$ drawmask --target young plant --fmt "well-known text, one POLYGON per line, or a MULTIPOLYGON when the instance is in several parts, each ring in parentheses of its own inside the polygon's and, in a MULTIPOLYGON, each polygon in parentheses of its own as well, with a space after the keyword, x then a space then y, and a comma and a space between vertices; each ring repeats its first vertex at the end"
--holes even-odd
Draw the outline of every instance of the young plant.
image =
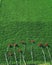
POLYGON ((17 50, 15 49, 19 47, 18 44, 14 44, 14 53, 16 64, 17 65, 18 65, 18 63, 15 50, 17 50))
POLYGON ((52 63, 51 53, 50 52, 48 43, 46 43, 45 46, 47 48, 48 52, 51 62, 52 63))
POLYGON ((23 50, 19 49, 18 50, 20 57, 20 65, 22 65, 22 61, 21 57, 22 55, 22 51, 23 50))
POLYGON ((25 56, 26 44, 24 41, 21 41, 22 45, 23 45, 24 51, 22 53, 23 61, 25 65, 26 65, 25 56))
POLYGON ((31 47, 31 53, 32 63, 34 61, 33 52, 33 44, 36 42, 33 40, 31 40, 31 44, 32 42, 31 47))
POLYGON ((11 57, 14 55, 10 52, 8 52, 9 61, 9 65, 12 65, 12 62, 11 57))
POLYGON ((7 52, 10 50, 8 49, 13 47, 12 43, 11 45, 10 43, 7 47, 5 54, 5 58, 6 58, 7 65, 9 65, 8 59, 7 56, 7 52))
POLYGON ((7 59, 7 54, 5 52, 5 57, 7 65, 9 65, 8 58, 7 59))
POLYGON ((22 51, 22 50, 19 49, 18 51, 20 52, 20 65, 21 65, 21 55, 24 63, 24 65, 26 65, 26 63, 24 55, 22 51))
POLYGON ((26 45, 27 44, 23 41, 21 41, 21 42, 23 46, 24 50, 23 55, 25 53, 26 45))
POLYGON ((46 64, 46 56, 43 48, 44 48, 43 44, 42 45, 41 43, 37 45, 41 48, 43 55, 44 61, 46 64))
POLYGON ((26 65, 25 57, 23 53, 22 52, 22 56, 24 64, 25 65, 26 65))

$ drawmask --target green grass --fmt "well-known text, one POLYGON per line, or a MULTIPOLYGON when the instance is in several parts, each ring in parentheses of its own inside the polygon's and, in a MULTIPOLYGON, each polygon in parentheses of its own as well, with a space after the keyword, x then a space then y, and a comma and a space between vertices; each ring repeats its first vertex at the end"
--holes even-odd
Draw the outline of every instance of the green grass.
MULTIPOLYGON (((33 39, 37 42, 36 43, 33 47, 35 47, 34 50, 34 55, 35 53, 34 58, 34 60, 38 61, 36 60, 41 60, 43 61, 42 57, 43 58, 41 51, 41 49, 37 46, 39 42, 43 42, 44 45, 47 41, 51 47, 50 51, 51 53, 52 45, 52 0, 39 0, 41 1, 37 0, 33 0, 35 1, 29 0, 2 0, 2 2, 0 2, 0 6, 1 4, 0 9, 0 63, 4 63, 5 62, 5 58, 4 55, 3 55, 6 50, 7 45, 10 43, 18 43, 20 46, 20 40, 25 40, 25 41, 27 44, 27 50, 29 51, 26 51, 27 53, 25 54, 29 56, 27 57, 26 55, 27 61, 28 59, 31 60, 29 53, 30 53, 29 50, 30 48, 29 41, 29 40, 33 39)), ((44 49, 46 54, 47 61, 48 61, 50 60, 47 52, 46 49, 44 49)), ((23 51, 22 45, 19 47, 22 48, 23 51)), ((51 54, 52 56, 52 53, 51 54)))
MULTIPOLYGON (((50 65, 50 63, 49 62, 45 63, 42 63, 40 64, 40 62, 36 62, 34 63, 40 65, 50 65)), ((0 64, 1 65, 5 65, 7 64, 2 64, 4 63, 0 64)), ((29 62, 28 64, 33 64, 29 62)), ((22 65, 24 65, 23 63, 22 65)))
MULTIPOLYGON (((1 57, 0 61, 1 59, 0 63, 1 62, 5 60, 4 57, 4 55, 3 55, 6 50, 7 45, 10 43, 18 43, 19 44, 21 49, 23 50, 23 47, 20 43, 21 40, 24 40, 27 44, 26 57, 27 60, 31 60, 29 53, 30 55, 30 45, 29 40, 34 39, 36 41, 34 47, 33 45, 34 49, 34 60, 42 60, 43 62, 43 56, 41 50, 38 46, 38 43, 41 42, 42 42, 44 45, 47 41, 51 47, 50 48, 50 52, 51 52, 52 46, 51 42, 52 44, 52 35, 51 37, 52 33, 52 30, 51 32, 52 27, 52 23, 51 25, 52 22, 48 22, 49 23, 45 22, 32 22, 34 23, 30 22, 31 23, 27 22, 22 22, 24 23, 18 22, 13 22, 9 23, 8 25, 8 22, 5 26, 5 24, 0 26, 1 29, 2 27, 0 34, 0 41, 1 39, 0 44, 1 42, 0 47, 1 51, 0 52, 0 59, 1 57)), ((46 54, 47 61, 50 60, 46 49, 44 49, 46 54)), ((19 55, 19 54, 18 53, 18 55, 19 55)), ((52 54, 52 53, 51 53, 51 54, 52 54)))
POLYGON ((52 0, 39 0, 41 1, 37 0, 33 0, 35 1, 29 0, 10 0, 12 1, 9 0, 5 1, 7 0, 2 0, 2 4, 1 5, 3 6, 0 7, 1 11, 0 14, 1 12, 1 20, 4 21, 8 22, 13 21, 38 21, 36 20, 41 21, 52 21, 52 0))

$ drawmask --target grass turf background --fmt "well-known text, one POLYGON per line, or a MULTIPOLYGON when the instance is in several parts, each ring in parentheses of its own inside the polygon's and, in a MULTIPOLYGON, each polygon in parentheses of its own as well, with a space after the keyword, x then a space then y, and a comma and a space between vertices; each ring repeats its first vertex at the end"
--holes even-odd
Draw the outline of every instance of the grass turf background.
MULTIPOLYGON (((11 43, 15 43, 14 42, 19 44, 20 45, 19 43, 21 39, 22 40, 25 40, 27 43, 28 52, 31 53, 29 51, 30 47, 28 42, 30 42, 28 40, 34 39, 36 41, 35 48, 34 47, 35 51, 35 55, 34 59, 37 60, 42 60, 42 57, 44 57, 40 55, 42 55, 40 48, 38 48, 37 44, 40 42, 44 42, 42 43, 48 42, 51 46, 51 49, 52 49, 52 44, 51 44, 52 42, 52 0, 32 0, 34 1, 30 0, 2 0, 0 4, 0 63, 2 63, 5 59, 4 58, 4 54, 3 56, 5 49, 6 51, 7 44, 11 43)), ((45 51, 47 55, 47 60, 49 60, 48 54, 47 53, 45 48, 45 51)), ((27 53, 28 57, 26 57, 28 60, 29 55, 27 53)), ((52 53, 52 50, 49 50, 51 51, 52 53)), ((30 61, 30 58, 29 59, 30 61)))
POLYGON ((0 18, 3 20, 7 22, 12 20, 13 21, 38 21, 36 20, 41 21, 39 20, 44 21, 52 21, 52 0, 32 0, 34 1, 30 0, 2 0, 1 7, 0 6, 1 11, 2 12, 0 12, 2 17, 0 18))

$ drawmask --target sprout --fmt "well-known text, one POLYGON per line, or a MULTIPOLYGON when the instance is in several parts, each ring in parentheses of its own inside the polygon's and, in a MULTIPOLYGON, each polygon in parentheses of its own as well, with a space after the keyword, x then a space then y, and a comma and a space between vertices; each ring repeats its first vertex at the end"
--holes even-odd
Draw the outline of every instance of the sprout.
POLYGON ((47 47, 48 53, 52 64, 51 52, 50 54, 49 46, 50 47, 47 42, 45 45, 46 49, 47 47))
POLYGON ((43 44, 39 43, 38 45, 41 49, 43 54, 44 61, 46 64, 46 56, 43 48, 44 48, 43 44))
MULTIPOLYGON (((12 43, 11 45, 10 43, 7 47, 5 54, 5 58, 6 58, 7 65, 9 65, 7 55, 6 53, 10 50, 8 49, 13 47, 12 43)), ((12 54, 10 53, 7 54, 10 56, 12 56, 12 54)))
MULTIPOLYGON (((31 45, 31 53, 32 63, 34 61, 33 52, 33 45, 31 45)), ((30 41, 32 44, 36 42, 34 40, 30 40, 30 41)))
POLYGON ((21 49, 18 50, 18 51, 20 54, 20 65, 21 65, 21 56, 22 56, 24 64, 25 65, 26 65, 26 61, 25 60, 24 55, 21 49))
POLYGON ((21 62, 22 62, 21 58, 22 54, 22 50, 20 49, 18 49, 18 51, 20 54, 20 65, 22 65, 21 62))
POLYGON ((7 59, 7 54, 5 52, 5 57, 7 65, 9 65, 8 58, 7 59))
POLYGON ((14 44, 14 53, 16 64, 17 65, 18 65, 18 63, 16 55, 15 48, 18 48, 19 47, 18 44, 14 44))
POLYGON ((26 44, 22 39, 21 43, 22 43, 24 47, 24 51, 22 53, 23 61, 25 65, 26 65, 25 56, 26 44))
POLYGON ((12 64, 12 60, 11 59, 13 55, 13 53, 12 52, 8 52, 8 57, 10 58, 9 63, 9 65, 12 64))
POLYGON ((25 54, 26 47, 26 43, 22 40, 21 42, 24 48, 23 55, 25 54))

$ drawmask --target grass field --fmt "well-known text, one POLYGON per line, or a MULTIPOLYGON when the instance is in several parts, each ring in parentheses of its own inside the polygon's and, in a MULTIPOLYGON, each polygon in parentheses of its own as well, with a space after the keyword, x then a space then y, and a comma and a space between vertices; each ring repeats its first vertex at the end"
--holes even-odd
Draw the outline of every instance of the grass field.
MULTIPOLYGON (((50 63, 45 63, 47 64, 37 64, 40 65, 50 65, 50 63)), ((0 64, 0 65, 4 65, 5 64, 0 64)))
MULTIPOLYGON (((18 43, 20 46, 20 41, 23 40, 27 43, 27 50, 29 50, 25 52, 29 52, 27 53, 25 54, 29 56, 26 56, 27 61, 28 60, 31 60, 29 53, 30 48, 29 40, 33 40, 32 39, 36 41, 35 45, 33 46, 34 48, 34 60, 37 61, 37 60, 39 61, 43 61, 43 56, 41 52, 41 50, 38 46, 38 43, 41 42, 44 44, 48 42, 49 46, 50 44, 50 51, 52 56, 52 0, 39 0, 41 1, 37 0, 33 0, 35 1, 29 0, 1 0, 0 3, 0 64, 3 63, 5 63, 5 60, 4 53, 6 50, 7 45, 10 43, 18 43)), ((46 54, 47 61, 51 62, 50 61, 50 60, 46 49, 44 49, 46 54)), ((23 50, 22 46, 19 47, 23 50)))
MULTIPOLYGON (((1 52, 0 50, 1 55, 0 53, 1 57, 0 55, 1 60, 0 58, 1 62, 4 61, 5 61, 4 56, 5 55, 3 55, 6 50, 7 45, 10 43, 18 43, 20 46, 20 48, 22 48, 23 51, 23 49, 22 46, 20 45, 20 41, 23 40, 27 43, 27 50, 29 50, 25 52, 29 52, 25 54, 29 56, 27 57, 26 55, 26 59, 29 60, 32 58, 28 58, 31 56, 27 54, 31 53, 28 51, 30 51, 30 47, 29 40, 33 39, 34 40, 36 41, 35 45, 33 46, 34 48, 34 52, 35 56, 34 54, 34 60, 42 60, 43 61, 42 57, 43 58, 42 52, 41 54, 41 50, 38 46, 38 43, 41 42, 44 44, 48 42, 51 47, 50 46, 51 50, 50 48, 50 53, 52 50, 51 51, 52 47, 52 43, 51 45, 52 41, 52 35, 51 37, 52 33, 52 30, 51 32, 52 28, 51 29, 52 25, 51 22, 46 23, 48 22, 44 23, 45 22, 32 22, 34 23, 30 22, 31 23, 24 22, 26 23, 22 22, 24 23, 18 22, 13 22, 11 23, 6 25, 2 25, 1 28, 2 28, 0 34, 0 38, 1 36, 0 41, 1 39, 0 43, 3 43, 1 44, 0 44, 1 48, 0 46, 1 52)), ((49 61, 50 60, 46 49, 44 49, 46 54, 47 61, 49 61)), ((52 53, 51 53, 51 54, 52 54, 52 53)))
POLYGON ((37 0, 33 0, 35 1, 29 0, 14 0, 16 1, 12 0, 2 0, 2 3, 0 9, 1 9, 1 13, 0 11, 2 18, 1 16, 2 20, 3 20, 7 22, 14 21, 38 21, 36 20, 41 21, 47 21, 45 22, 50 21, 52 21, 52 0, 39 0, 41 1, 37 0))

